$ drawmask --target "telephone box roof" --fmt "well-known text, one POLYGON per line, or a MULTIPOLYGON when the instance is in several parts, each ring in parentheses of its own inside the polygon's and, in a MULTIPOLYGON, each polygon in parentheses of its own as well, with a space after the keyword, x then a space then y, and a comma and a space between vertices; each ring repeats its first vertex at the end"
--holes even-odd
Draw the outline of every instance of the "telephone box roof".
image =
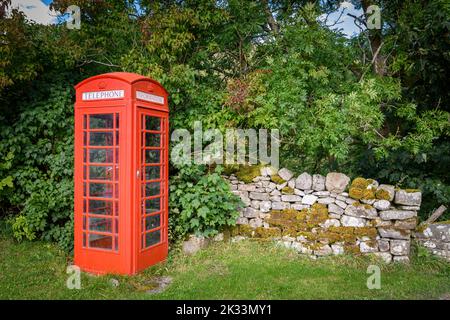
POLYGON ((104 78, 107 79, 107 78, 111 78, 121 80, 131 85, 136 82, 139 81, 148 81, 153 83, 157 85, 163 89, 166 94, 168 94, 167 92, 161 84, 157 81, 148 77, 143 76, 138 74, 126 72, 110 72, 112 73, 108 73, 102 74, 88 78, 82 81, 75 86, 76 89, 93 80, 104 78))

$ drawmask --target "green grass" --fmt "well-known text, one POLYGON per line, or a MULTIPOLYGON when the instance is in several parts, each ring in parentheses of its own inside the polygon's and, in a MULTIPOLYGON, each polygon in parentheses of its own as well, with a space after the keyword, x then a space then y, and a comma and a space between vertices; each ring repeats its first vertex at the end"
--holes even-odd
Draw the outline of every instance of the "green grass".
POLYGON ((325 258, 313 261, 286 249, 278 248, 269 243, 257 243, 249 241, 237 243, 218 243, 192 256, 186 256, 178 252, 172 252, 167 262, 153 267, 136 276, 94 276, 83 274, 81 282, 82 286, 81 290, 68 290, 65 284, 67 278, 66 267, 70 262, 66 255, 54 245, 41 242, 26 242, 18 243, 8 238, 0 238, 0 299, 421 299, 435 299, 446 296, 450 293, 450 264, 427 256, 415 258, 410 266, 402 265, 385 265, 375 260, 345 256, 325 258), (381 290, 369 290, 366 286, 367 276, 367 266, 375 263, 381 266, 381 290), (152 287, 152 279, 159 275, 168 275, 173 277, 173 282, 163 293, 154 295, 146 294, 145 290, 152 287), (119 279, 119 287, 113 287, 110 283, 111 278, 119 279))

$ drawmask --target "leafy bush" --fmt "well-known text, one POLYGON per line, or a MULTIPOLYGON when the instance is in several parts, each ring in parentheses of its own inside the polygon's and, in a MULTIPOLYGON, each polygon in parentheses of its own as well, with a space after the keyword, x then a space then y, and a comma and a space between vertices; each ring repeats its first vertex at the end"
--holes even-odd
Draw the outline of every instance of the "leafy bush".
POLYGON ((13 162, 9 166, 8 175, 12 177, 14 182, 14 189, 8 188, 3 190, 1 199, 5 207, 16 207, 20 214, 12 218, 12 226, 14 235, 18 240, 25 239, 32 240, 38 238, 58 242, 64 249, 71 250, 73 243, 73 231, 71 227, 73 219, 73 111, 72 92, 70 88, 58 85, 53 85, 42 95, 49 95, 30 104, 13 125, 3 127, 1 132, 0 155, 9 154, 6 158, 13 162))
POLYGON ((234 225, 239 214, 237 210, 242 204, 239 198, 231 192, 229 185, 221 176, 222 169, 219 165, 213 172, 206 172, 206 167, 193 165, 180 167, 177 175, 173 176, 170 182, 170 190, 169 205, 170 209, 169 222, 169 231, 171 240, 179 240, 191 233, 206 236, 212 236, 216 234, 224 227, 234 225))

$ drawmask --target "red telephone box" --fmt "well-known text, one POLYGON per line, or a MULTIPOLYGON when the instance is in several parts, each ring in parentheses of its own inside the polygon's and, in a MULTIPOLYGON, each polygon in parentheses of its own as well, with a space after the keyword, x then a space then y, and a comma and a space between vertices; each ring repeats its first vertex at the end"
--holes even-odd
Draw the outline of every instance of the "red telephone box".
POLYGON ((167 92, 157 81, 132 73, 117 72, 99 75, 89 78, 76 85, 75 122, 75 186, 74 197, 75 213, 74 217, 75 229, 75 264, 85 271, 100 274, 105 273, 134 274, 166 258, 168 250, 168 113, 167 92))

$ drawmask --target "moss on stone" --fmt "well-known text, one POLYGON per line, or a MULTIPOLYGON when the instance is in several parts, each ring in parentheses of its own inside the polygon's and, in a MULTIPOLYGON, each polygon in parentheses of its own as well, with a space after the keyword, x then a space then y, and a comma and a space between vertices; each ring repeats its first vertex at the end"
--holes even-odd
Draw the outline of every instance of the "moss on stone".
POLYGON ((367 189, 363 191, 363 194, 362 199, 367 200, 375 199, 375 194, 374 190, 370 189, 367 189))
POLYGON ((355 244, 356 245, 345 244, 344 247, 344 252, 356 255, 359 255, 361 253, 360 250, 359 246, 355 244))
POLYGON ((248 237, 252 237, 253 235, 254 229, 247 225, 244 224, 239 226, 239 235, 245 236, 248 237))
POLYGON ((416 231, 423 233, 428 227, 430 225, 427 223, 424 223, 420 224, 420 225, 416 227, 416 231))
POLYGON ((244 183, 249 183, 253 182, 253 179, 260 175, 260 173, 261 165, 241 165, 236 173, 236 177, 241 181, 246 182, 244 183))
POLYGON ((360 189, 366 189, 370 184, 369 180, 366 179, 362 177, 357 177, 352 181, 351 186, 352 187, 360 189))
POLYGON ((328 210, 326 205, 318 203, 316 203, 312 205, 312 206, 309 210, 307 217, 307 224, 312 228, 327 220, 328 218, 328 210))
POLYGON ((285 180, 281 178, 278 174, 274 174, 276 175, 271 175, 271 181, 275 183, 276 184, 280 185, 286 182, 285 180))
POLYGON ((342 234, 353 234, 354 232, 354 227, 338 226, 340 227, 332 226, 329 228, 328 229, 329 231, 342 234))
POLYGON ((239 225, 235 225, 237 226, 234 226, 229 229, 229 233, 231 237, 235 237, 235 236, 239 235, 239 225))
POLYGON ((223 174, 229 176, 238 172, 239 170, 239 165, 237 164, 225 164, 223 167, 223 174))
POLYGON ((375 193, 376 200, 377 199, 384 200, 390 200, 390 195, 388 191, 384 189, 378 189, 375 193))
POLYGON ((283 188, 281 189, 283 190, 281 190, 283 194, 287 194, 290 195, 294 194, 294 189, 287 186, 283 188))
POLYGON ((367 237, 375 239, 377 235, 377 229, 374 227, 355 227, 353 232, 354 232, 355 235, 360 237, 367 236, 367 237))
POLYGON ((360 188, 354 187, 350 187, 349 192, 349 196, 354 199, 358 200, 362 198, 363 198, 364 190, 360 188))
POLYGON ((345 235, 339 233, 331 232, 327 230, 322 230, 318 235, 318 240, 321 241, 326 241, 330 244, 332 244, 336 242, 342 242, 344 241, 344 237, 345 235))
POLYGON ((302 236, 306 238, 306 239, 310 241, 314 241, 317 240, 318 237, 317 234, 314 233, 309 231, 301 231, 297 233, 297 236, 302 236))
POLYGON ((285 236, 296 237, 298 232, 296 227, 294 226, 288 226, 290 227, 283 228, 282 232, 282 236, 285 236))
POLYGON ((367 200, 375 199, 376 198, 376 194, 372 187, 370 187, 371 185, 374 181, 373 179, 367 179, 360 177, 358 177, 353 180, 349 189, 349 196, 354 199, 358 200, 362 199, 367 200))
POLYGON ((407 193, 411 193, 420 192, 420 190, 418 189, 405 189, 403 190, 407 193))
POLYGON ((308 214, 307 210, 303 210, 299 212, 298 212, 296 216, 296 219, 302 221, 306 221, 307 217, 307 212, 308 214))
POLYGON ((268 228, 258 227, 255 230, 255 236, 261 238, 269 238, 280 237, 281 235, 281 230, 278 228, 272 227, 268 228))

